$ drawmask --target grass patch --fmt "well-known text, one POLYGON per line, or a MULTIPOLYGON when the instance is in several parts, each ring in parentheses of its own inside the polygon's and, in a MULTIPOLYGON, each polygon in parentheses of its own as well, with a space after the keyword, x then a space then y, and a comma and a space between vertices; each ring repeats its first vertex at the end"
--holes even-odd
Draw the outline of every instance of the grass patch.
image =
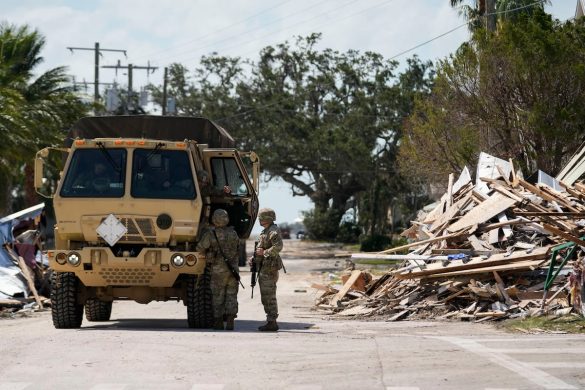
POLYGON ((402 262, 401 260, 393 260, 373 259, 359 259, 354 261, 356 264, 369 265, 382 265, 393 266, 402 262))
POLYGON ((351 252, 359 252, 360 250, 360 244, 347 244, 343 245, 343 250, 345 250, 351 252))
POLYGON ((513 332, 532 333, 555 333, 559 332, 566 333, 578 333, 585 334, 585 318, 577 315, 568 315, 570 316, 554 317, 552 316, 532 317, 524 319, 515 319, 506 321, 501 325, 506 329, 513 332))

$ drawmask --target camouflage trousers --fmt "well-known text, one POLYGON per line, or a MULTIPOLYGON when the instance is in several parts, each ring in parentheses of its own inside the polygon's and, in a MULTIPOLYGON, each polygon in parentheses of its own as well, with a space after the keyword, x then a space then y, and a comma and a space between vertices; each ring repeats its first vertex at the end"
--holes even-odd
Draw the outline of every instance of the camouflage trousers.
POLYGON ((211 271, 211 288, 213 299, 213 306, 214 318, 222 318, 224 315, 229 316, 237 316, 238 310, 238 304, 237 297, 239 285, 238 283, 224 264, 213 264, 211 271))
POLYGON ((261 299, 267 319, 267 321, 275 321, 278 316, 278 309, 276 295, 278 276, 279 278, 279 270, 272 268, 267 269, 261 269, 258 278, 258 282, 260 289, 261 299))

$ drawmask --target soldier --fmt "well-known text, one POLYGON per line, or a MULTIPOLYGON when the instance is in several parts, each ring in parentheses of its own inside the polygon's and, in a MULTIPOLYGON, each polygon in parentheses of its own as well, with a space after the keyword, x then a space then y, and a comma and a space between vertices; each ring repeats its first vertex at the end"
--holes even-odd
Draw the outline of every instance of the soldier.
POLYGON ((206 260, 211 267, 211 288, 213 296, 214 330, 224 330, 224 317, 226 321, 225 330, 233 330, 235 318, 237 317, 238 307, 237 297, 239 285, 228 265, 224 259, 226 259, 234 270, 238 273, 238 252, 239 238, 233 227, 227 226, 229 222, 228 212, 222 209, 216 209, 212 216, 212 222, 214 226, 208 229, 203 235, 197 246, 197 251, 205 253, 206 260))
POLYGON ((197 177, 202 197, 215 196, 223 196, 231 194, 231 186, 226 185, 221 189, 213 187, 210 182, 209 175, 206 170, 199 170, 197 173, 197 177))
POLYGON ((275 331, 279 330, 276 320, 278 316, 278 311, 276 295, 276 285, 279 275, 279 270, 283 268, 282 260, 279 254, 283 247, 282 237, 279 228, 274 222, 276 219, 275 211, 269 208, 264 208, 259 211, 258 217, 260 225, 264 228, 259 237, 259 243, 255 255, 257 266, 259 270, 258 281, 260 287, 261 299, 267 318, 267 323, 257 329, 261 331, 275 331))

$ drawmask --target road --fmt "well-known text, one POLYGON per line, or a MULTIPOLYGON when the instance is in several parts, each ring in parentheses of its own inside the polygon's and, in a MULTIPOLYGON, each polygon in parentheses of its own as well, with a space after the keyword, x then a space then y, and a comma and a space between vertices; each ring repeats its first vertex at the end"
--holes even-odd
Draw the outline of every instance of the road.
MULTIPOLYGON (((79 330, 57 330, 52 327, 50 312, 35 313, 32 317, 0 320, 0 390, 72 389, 83 390, 170 389, 174 390, 285 389, 307 390, 330 389, 580 389, 585 388, 585 337, 577 335, 520 335, 506 333, 490 325, 453 322, 372 322, 345 320, 329 320, 311 309, 316 292, 309 287, 312 282, 322 282, 329 271, 343 268, 343 262, 333 259, 327 245, 306 243, 293 240, 286 242, 285 262, 289 273, 280 277, 278 293, 281 331, 277 333, 262 333, 255 331, 264 318, 258 294, 251 300, 249 287, 240 292, 240 312, 235 332, 187 329, 185 308, 180 302, 141 304, 129 302, 115 302, 111 321, 103 323, 85 322, 79 330)), ((249 285, 249 273, 243 271, 243 278, 249 285)))

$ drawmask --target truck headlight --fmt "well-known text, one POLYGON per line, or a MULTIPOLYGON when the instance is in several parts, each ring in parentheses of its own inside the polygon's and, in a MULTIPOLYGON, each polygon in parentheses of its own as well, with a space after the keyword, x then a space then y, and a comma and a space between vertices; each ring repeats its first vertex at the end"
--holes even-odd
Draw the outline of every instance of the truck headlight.
POLYGON ((73 252, 68 255, 67 260, 70 265, 75 266, 79 265, 81 261, 80 255, 77 253, 73 252))
POLYGON ((57 254, 55 259, 58 264, 63 265, 66 263, 67 259, 67 257, 65 253, 61 252, 57 254))
POLYGON ((171 260, 172 264, 176 267, 180 267, 184 265, 185 261, 185 258, 180 254, 174 254, 171 258, 171 260))
POLYGON ((194 266, 197 262, 197 258, 195 255, 191 254, 190 254, 186 256, 186 262, 188 266, 194 266))

